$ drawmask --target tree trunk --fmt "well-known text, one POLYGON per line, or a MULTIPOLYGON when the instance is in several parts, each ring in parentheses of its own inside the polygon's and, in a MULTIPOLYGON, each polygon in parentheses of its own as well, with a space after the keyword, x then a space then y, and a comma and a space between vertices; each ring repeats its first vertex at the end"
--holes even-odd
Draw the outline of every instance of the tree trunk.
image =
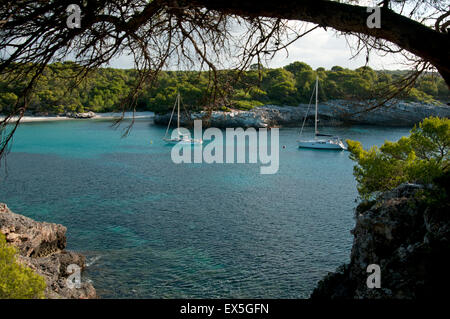
POLYGON ((368 28, 367 19, 371 13, 365 7, 324 0, 205 0, 195 0, 193 1, 179 1, 188 5, 202 7, 225 13, 248 17, 255 17, 260 16, 305 21, 317 24, 324 27, 329 27, 344 32, 354 32, 371 36, 389 41, 434 65, 443 77, 450 88, 450 35, 438 32, 420 23, 399 14, 385 7, 381 8, 381 28, 368 28))

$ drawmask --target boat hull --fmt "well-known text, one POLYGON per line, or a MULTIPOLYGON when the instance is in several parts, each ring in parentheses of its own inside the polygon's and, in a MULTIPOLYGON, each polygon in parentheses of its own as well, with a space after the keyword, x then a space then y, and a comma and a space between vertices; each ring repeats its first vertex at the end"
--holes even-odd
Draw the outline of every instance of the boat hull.
POLYGON ((176 145, 174 144, 187 145, 199 145, 203 144, 203 142, 202 140, 188 139, 169 139, 165 138, 163 139, 166 143, 176 145))
POLYGON ((316 141, 299 141, 298 144, 299 144, 299 148, 320 149, 333 150, 346 150, 346 148, 343 144, 342 142, 338 142, 322 141, 318 140, 316 141))

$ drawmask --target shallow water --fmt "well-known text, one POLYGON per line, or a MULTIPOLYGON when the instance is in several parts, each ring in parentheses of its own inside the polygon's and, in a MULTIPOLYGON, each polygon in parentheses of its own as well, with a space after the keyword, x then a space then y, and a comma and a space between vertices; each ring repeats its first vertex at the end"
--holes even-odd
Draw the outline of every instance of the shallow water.
MULTIPOLYGON (((121 138, 122 131, 112 129, 110 121, 80 120, 21 124, 16 134, 12 150, 7 159, 7 169, 1 168, 0 197, 13 211, 41 221, 60 223, 67 226, 68 248, 88 255, 88 267, 83 280, 92 280, 100 297, 139 298, 303 298, 308 297, 319 279, 349 259, 352 237, 349 232, 354 225, 353 210, 357 196, 351 163, 346 152, 303 150, 296 147, 298 128, 280 129, 280 155, 279 173, 272 175, 259 175, 260 164, 173 164, 170 155, 171 148, 160 141, 166 128, 152 125, 146 120, 137 120, 128 138, 121 138)), ((365 147, 381 144, 385 139, 395 140, 409 132, 407 128, 351 127, 347 128, 331 128, 326 132, 361 141, 365 147)))

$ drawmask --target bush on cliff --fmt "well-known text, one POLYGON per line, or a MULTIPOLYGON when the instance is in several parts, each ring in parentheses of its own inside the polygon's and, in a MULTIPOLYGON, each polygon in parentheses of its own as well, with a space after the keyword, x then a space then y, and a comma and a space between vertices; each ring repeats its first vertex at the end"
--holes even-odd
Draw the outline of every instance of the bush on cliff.
POLYGON ((411 135, 407 137, 403 137, 396 142, 386 141, 379 149, 376 145, 368 150, 364 150, 360 142, 347 140, 350 158, 358 163, 354 168, 354 174, 358 183, 358 191, 363 199, 371 199, 379 193, 393 188, 405 182, 431 183, 449 171, 450 165, 450 119, 446 118, 431 117, 426 119, 410 131, 411 135))
POLYGON ((42 277, 35 273, 29 268, 16 262, 16 256, 17 252, 15 248, 6 244, 5 236, 0 232, 0 299, 31 299, 44 298, 44 291, 46 287, 46 283, 42 277))

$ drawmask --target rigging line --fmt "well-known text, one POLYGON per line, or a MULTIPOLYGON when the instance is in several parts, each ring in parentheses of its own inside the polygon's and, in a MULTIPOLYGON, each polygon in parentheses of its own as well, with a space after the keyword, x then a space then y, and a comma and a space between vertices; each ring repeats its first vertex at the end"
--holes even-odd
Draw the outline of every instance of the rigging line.
POLYGON ((186 116, 186 121, 188 121, 188 123, 191 119, 189 114, 188 113, 187 108, 186 108, 181 96, 180 94, 180 102, 182 105, 184 112, 186 116))
POLYGON ((176 105, 177 105, 177 100, 176 98, 174 105, 169 121, 165 134, 164 138, 165 137, 166 139, 168 131, 172 120, 176 105))
POLYGON ((306 114, 304 118, 304 119, 300 132, 300 137, 301 135, 303 130, 307 117, 308 114, 310 109, 312 100, 316 89, 315 85, 314 88, 312 92, 308 107, 306 114))

